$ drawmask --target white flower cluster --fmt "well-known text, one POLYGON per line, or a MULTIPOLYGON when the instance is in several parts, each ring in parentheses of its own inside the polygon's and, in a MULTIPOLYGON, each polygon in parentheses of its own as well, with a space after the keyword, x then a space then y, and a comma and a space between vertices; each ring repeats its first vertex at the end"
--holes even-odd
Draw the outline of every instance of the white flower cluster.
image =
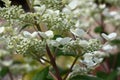
POLYGON ((16 18, 20 18, 19 17, 23 12, 24 14, 24 9, 23 11, 22 6, 12 6, 8 7, 0 8, 0 17, 3 18, 9 22, 11 22, 12 25, 13 23, 13 19, 14 21, 19 19, 16 18))
POLYGON ((94 69, 102 62, 104 58, 102 58, 106 56, 106 54, 104 52, 100 51, 94 51, 92 52, 86 53, 83 55, 83 59, 79 59, 80 63, 80 64, 75 65, 73 69, 73 73, 72 71, 71 76, 80 75, 82 75, 89 74, 87 73, 94 69))
POLYGON ((89 52, 87 53, 92 52, 99 50, 100 50, 101 46, 100 41, 99 41, 96 39, 90 39, 87 47, 86 46, 84 50, 86 51, 84 52, 89 52))
POLYGON ((14 49, 17 53, 24 54, 38 53, 41 55, 42 54, 45 52, 45 45, 43 41, 42 43, 42 41, 35 38, 30 39, 32 38, 28 38, 20 36, 13 36, 15 37, 10 37, 8 43, 8 48, 10 49, 14 49))
POLYGON ((115 26, 119 26, 120 25, 119 21, 120 23, 120 10, 118 9, 119 10, 114 10, 110 11, 110 9, 106 8, 103 10, 103 15, 106 17, 105 22, 106 23, 107 23, 111 24, 115 26))
POLYGON ((75 27, 77 27, 85 29, 89 27, 90 27, 90 26, 93 22, 94 21, 92 17, 90 16, 92 15, 96 12, 98 11, 97 6, 94 2, 94 0, 86 0, 82 1, 78 0, 70 0, 68 4, 68 6, 67 4, 65 8, 63 8, 63 12, 67 14, 72 14, 75 19, 76 17, 76 23, 75 27))
POLYGON ((105 53, 100 51, 94 51, 90 53, 85 53, 83 56, 84 59, 79 62, 84 63, 82 64, 87 65, 85 66, 89 69, 94 69, 96 65, 100 64, 103 60, 103 57, 105 57, 105 53))
POLYGON ((36 6, 41 5, 46 5, 47 8, 54 9, 55 10, 56 9, 60 10, 63 6, 62 4, 62 0, 35 0, 34 3, 34 5, 38 5, 36 6))
MULTIPOLYGON (((89 71, 87 70, 93 69, 99 64, 103 61, 104 56, 106 56, 104 52, 100 51, 101 49, 106 52, 112 49, 112 46, 107 43, 105 45, 101 46, 100 40, 94 39, 87 40, 83 37, 88 33, 83 30, 87 29, 85 28, 91 26, 90 24, 92 23, 93 19, 91 16, 92 15, 99 12, 97 8, 98 7, 101 9, 99 10, 104 10, 105 6, 104 4, 99 6, 96 6, 98 5, 94 3, 94 0, 82 0, 84 1, 78 0, 69 0, 68 2, 68 6, 66 3, 66 7, 62 9, 60 5, 62 4, 61 0, 34 0, 34 8, 36 12, 33 13, 33 12, 24 13, 22 12, 21 7, 13 6, 9 8, 0 8, 1 14, 0 12, 0 17, 2 17, 9 20, 9 18, 13 19, 18 20, 18 22, 27 24, 31 24, 31 26, 34 26, 34 30, 35 29, 39 27, 41 28, 43 27, 47 27, 47 29, 43 31, 42 29, 38 31, 36 30, 35 32, 31 33, 27 31, 24 31, 18 35, 19 34, 15 34, 7 38, 8 42, 8 48, 10 49, 14 49, 17 53, 26 54, 32 54, 36 53, 40 55, 40 56, 44 55, 45 52, 46 54, 46 44, 50 49, 51 53, 56 53, 51 49, 54 48, 60 50, 64 53, 60 53, 62 54, 68 54, 75 53, 75 56, 79 56, 80 58, 80 63, 84 65, 85 66, 80 66, 80 68, 74 68, 74 69, 76 73, 81 72, 84 74, 85 74, 89 71), (42 23, 45 26, 41 26, 42 23), (16 11, 18 8, 18 12, 16 11), (56 35, 60 35, 59 37, 56 35)), ((108 41, 108 42, 115 39, 117 35, 116 33, 112 33, 108 35, 104 34, 101 35, 108 41)), ((4 27, 1 27, 0 32, 1 35, 4 31, 4 27)), ((111 13, 111 15, 117 14, 115 13, 111 13)))
POLYGON ((71 16, 63 13, 64 12, 61 12, 58 10, 46 9, 46 10, 42 16, 41 20, 42 18, 42 23, 43 21, 48 28, 49 29, 56 31, 63 31, 68 30, 72 27, 73 27, 75 23, 74 20, 71 20, 71 16))

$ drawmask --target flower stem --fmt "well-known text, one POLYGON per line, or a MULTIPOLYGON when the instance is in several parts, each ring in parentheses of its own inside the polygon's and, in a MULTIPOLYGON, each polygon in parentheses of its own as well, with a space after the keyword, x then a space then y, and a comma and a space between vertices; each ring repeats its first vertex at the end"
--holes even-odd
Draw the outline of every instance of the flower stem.
POLYGON ((67 80, 66 79, 71 71, 72 71, 72 69, 74 66, 79 57, 78 55, 74 60, 69 70, 65 76, 63 80, 67 80))
POLYGON ((46 47, 47 53, 50 59, 51 65, 52 65, 56 72, 56 74, 55 74, 58 80, 62 80, 61 76, 60 75, 59 71, 54 58, 52 54, 51 53, 50 49, 49 48, 47 44, 46 47))
POLYGON ((10 80, 14 80, 13 76, 10 70, 9 69, 8 74, 10 78, 10 80))

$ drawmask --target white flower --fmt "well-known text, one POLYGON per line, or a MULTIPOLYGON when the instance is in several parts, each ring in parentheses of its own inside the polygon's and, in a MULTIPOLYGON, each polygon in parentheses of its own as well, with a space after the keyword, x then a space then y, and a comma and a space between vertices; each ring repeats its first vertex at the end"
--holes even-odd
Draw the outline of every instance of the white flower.
POLYGON ((86 53, 83 55, 83 59, 84 58, 82 62, 89 68, 91 68, 95 66, 104 60, 103 59, 103 58, 99 56, 96 56, 96 52, 91 52, 93 53, 86 53))
POLYGON ((96 65, 96 63, 94 63, 92 59, 93 59, 93 55, 90 53, 86 53, 83 55, 84 59, 82 62, 88 67, 92 67, 96 65))
POLYGON ((58 44, 64 45, 68 43, 72 38, 67 37, 63 38, 60 37, 55 40, 58 42, 60 43, 58 44))
POLYGON ((31 33, 27 31, 24 31, 23 33, 24 37, 29 38, 35 38, 38 34, 38 32, 35 32, 31 33))
POLYGON ((111 34, 107 35, 103 33, 102 32, 102 37, 109 41, 114 40, 116 38, 117 34, 118 33, 112 32, 114 33, 109 33, 111 34))
POLYGON ((105 51, 112 50, 114 48, 112 46, 108 44, 109 45, 105 45, 101 48, 105 51))
POLYGON ((44 38, 53 38, 54 36, 53 31, 49 30, 45 32, 39 32, 40 35, 44 38))
POLYGON ((115 48, 116 50, 117 46, 113 46, 109 44, 105 45, 103 45, 102 50, 107 51, 105 52, 110 52, 110 53, 114 51, 115 48))
POLYGON ((5 27, 0 27, 0 34, 4 32, 5 31, 5 27))
POLYGON ((70 29, 71 32, 76 36, 80 37, 84 36, 85 32, 83 29, 75 28, 77 29, 70 29))

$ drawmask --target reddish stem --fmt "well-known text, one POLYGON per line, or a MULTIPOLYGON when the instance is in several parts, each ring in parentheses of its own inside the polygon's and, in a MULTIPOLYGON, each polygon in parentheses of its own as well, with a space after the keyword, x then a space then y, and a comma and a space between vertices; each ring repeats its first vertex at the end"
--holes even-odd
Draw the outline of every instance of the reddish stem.
POLYGON ((58 80, 62 80, 61 76, 60 75, 59 71, 54 58, 47 44, 46 47, 47 53, 50 59, 51 64, 55 70, 56 72, 56 74, 55 74, 58 80))

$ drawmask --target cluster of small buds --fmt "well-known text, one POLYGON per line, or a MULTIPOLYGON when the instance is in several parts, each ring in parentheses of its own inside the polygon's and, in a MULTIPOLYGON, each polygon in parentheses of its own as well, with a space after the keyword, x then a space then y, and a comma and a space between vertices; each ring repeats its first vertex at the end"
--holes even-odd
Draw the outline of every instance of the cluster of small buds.
POLYGON ((19 53, 23 54, 30 53, 28 51, 30 43, 30 40, 26 39, 21 39, 21 42, 20 40, 19 44, 16 45, 16 52, 19 53))
MULTIPOLYGON (((47 8, 60 10, 63 6, 62 1, 63 0, 40 0, 40 2, 40 4, 38 5, 42 4, 41 5, 45 4, 47 8)), ((38 0, 36 0, 35 5, 37 1, 39 2, 38 0)))
POLYGON ((11 37, 8 37, 8 48, 10 49, 14 49, 15 46, 16 48, 17 43, 15 43, 19 41, 20 40, 16 37, 18 36, 12 36, 14 37, 9 36, 11 37))
POLYGON ((89 53, 90 51, 90 53, 98 50, 102 47, 99 40, 95 39, 90 39, 87 47, 84 48, 83 52, 85 53, 89 53))
POLYGON ((9 39, 8 46, 9 49, 13 49, 18 53, 23 54, 36 53, 44 53, 45 51, 45 46, 44 42, 41 42, 43 41, 36 39, 32 39, 23 37, 19 37, 15 36, 13 37, 12 37, 9 39))
POLYGON ((101 48, 100 42, 96 39, 92 39, 88 41, 77 39, 78 40, 73 40, 69 41, 69 43, 63 46, 62 50, 65 52, 71 52, 71 51, 75 53, 76 53, 77 50, 77 54, 81 54, 82 52, 82 54, 86 53, 90 53, 98 50, 101 48))
POLYGON ((23 11, 22 6, 10 6, 12 7, 8 7, 0 8, 0 17, 1 17, 7 20, 10 20, 19 18, 19 17, 23 12, 24 14, 24 9, 23 11))
POLYGON ((47 26, 49 28, 52 30, 56 31, 57 30, 62 31, 70 29, 73 25, 74 26, 75 23, 73 19, 72 21, 70 18, 70 15, 64 14, 65 13, 58 11, 60 10, 56 10, 56 11, 48 9, 48 11, 47 9, 45 13, 42 17, 42 20, 47 26))
POLYGON ((83 48, 79 43, 80 40, 78 39, 76 40, 71 40, 66 46, 65 44, 63 48, 62 48, 64 52, 72 52, 78 55, 82 53, 82 50, 83 48))

